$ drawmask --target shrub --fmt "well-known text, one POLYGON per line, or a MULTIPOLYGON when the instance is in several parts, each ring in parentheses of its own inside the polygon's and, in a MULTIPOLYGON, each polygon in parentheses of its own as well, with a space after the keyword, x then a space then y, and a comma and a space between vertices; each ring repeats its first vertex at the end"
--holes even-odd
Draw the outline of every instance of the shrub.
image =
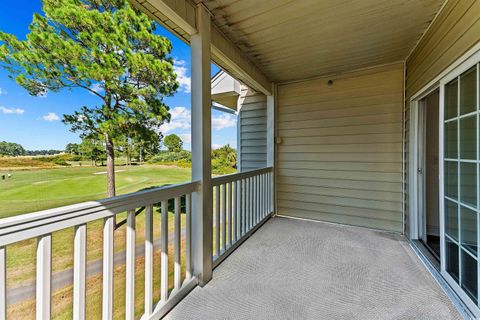
POLYGON ((152 157, 149 161, 149 163, 159 163, 178 162, 182 161, 187 162, 191 162, 191 154, 189 151, 183 150, 179 152, 174 152, 162 151, 158 154, 152 157))

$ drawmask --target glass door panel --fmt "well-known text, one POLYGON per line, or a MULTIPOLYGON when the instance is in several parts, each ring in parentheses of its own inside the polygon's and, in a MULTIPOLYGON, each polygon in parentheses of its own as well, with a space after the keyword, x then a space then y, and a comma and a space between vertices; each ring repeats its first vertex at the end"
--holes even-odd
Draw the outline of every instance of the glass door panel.
POLYGON ((443 147, 443 237, 444 259, 442 263, 442 271, 449 275, 453 284, 457 291, 461 291, 466 300, 470 299, 474 305, 478 306, 478 298, 479 253, 478 249, 479 237, 479 181, 480 160, 479 155, 479 92, 480 82, 479 78, 480 68, 478 64, 461 73, 452 80, 443 85, 443 147))

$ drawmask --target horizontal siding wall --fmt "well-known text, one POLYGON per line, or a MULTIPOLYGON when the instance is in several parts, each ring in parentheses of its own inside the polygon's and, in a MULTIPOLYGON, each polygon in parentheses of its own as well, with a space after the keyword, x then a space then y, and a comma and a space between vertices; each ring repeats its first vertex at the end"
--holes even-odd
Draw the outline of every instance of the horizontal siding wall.
POLYGON ((240 159, 241 171, 246 171, 266 167, 267 163, 267 120, 266 107, 267 99, 265 95, 253 92, 249 89, 243 89, 240 98, 239 131, 239 137, 240 159))
POLYGON ((349 74, 331 78, 323 78, 278 86, 278 107, 277 120, 278 135, 283 141, 278 145, 277 162, 278 177, 277 192, 278 214, 402 232, 402 143, 403 63, 349 74), (326 85, 329 79, 334 81, 333 85, 326 85))
POLYGON ((408 220, 409 212, 408 204, 409 176, 408 169, 409 165, 408 161, 410 156, 409 151, 410 106, 410 98, 421 90, 443 71, 457 60, 480 41, 480 1, 476 0, 449 0, 445 5, 406 62, 406 96, 405 125, 407 171, 405 180, 406 200, 406 210, 407 226, 406 230, 408 230, 408 220))

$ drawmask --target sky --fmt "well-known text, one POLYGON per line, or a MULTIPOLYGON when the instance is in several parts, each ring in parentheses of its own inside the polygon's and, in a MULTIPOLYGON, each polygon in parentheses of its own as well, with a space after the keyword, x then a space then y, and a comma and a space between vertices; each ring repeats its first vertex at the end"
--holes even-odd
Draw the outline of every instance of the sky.
MULTIPOLYGON (((57 93, 48 92, 45 97, 33 97, 13 80, 8 77, 8 72, 0 67, 0 141, 5 141, 18 143, 28 150, 54 149, 63 150, 68 143, 77 143, 81 141, 77 134, 70 132, 68 127, 61 122, 63 114, 70 114, 84 105, 93 106, 98 104, 100 100, 96 96, 82 89, 64 90, 57 93)), ((171 55, 174 59, 175 63, 174 67, 180 87, 175 95, 164 99, 170 108, 172 120, 162 126, 161 130, 164 135, 175 133, 181 137, 184 142, 185 149, 190 149, 191 110, 190 105, 190 47, 160 25, 156 32, 168 38, 172 43, 173 49, 171 55)), ((25 38, 34 12, 41 12, 41 0, 3 0, 0 12, 0 31, 14 34, 21 39, 25 38)), ((227 143, 236 148, 236 116, 212 109, 212 147, 217 148, 227 143)), ((212 75, 219 71, 218 67, 212 64, 212 75)))

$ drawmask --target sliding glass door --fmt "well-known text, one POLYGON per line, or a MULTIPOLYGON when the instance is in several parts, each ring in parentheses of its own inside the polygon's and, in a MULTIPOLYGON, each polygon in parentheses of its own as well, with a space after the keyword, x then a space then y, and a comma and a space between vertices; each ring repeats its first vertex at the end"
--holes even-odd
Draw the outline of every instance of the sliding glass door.
POLYGON ((479 128, 480 124, 479 107, 479 92, 480 88, 479 67, 478 60, 470 59, 440 83, 441 103, 441 134, 443 138, 442 162, 441 175, 443 183, 441 190, 441 207, 443 224, 442 231, 442 261, 441 265, 442 273, 450 284, 472 309, 478 311, 479 301, 479 272, 480 268, 478 246, 480 237, 479 232, 480 223, 479 192, 480 179, 479 174, 479 128))

